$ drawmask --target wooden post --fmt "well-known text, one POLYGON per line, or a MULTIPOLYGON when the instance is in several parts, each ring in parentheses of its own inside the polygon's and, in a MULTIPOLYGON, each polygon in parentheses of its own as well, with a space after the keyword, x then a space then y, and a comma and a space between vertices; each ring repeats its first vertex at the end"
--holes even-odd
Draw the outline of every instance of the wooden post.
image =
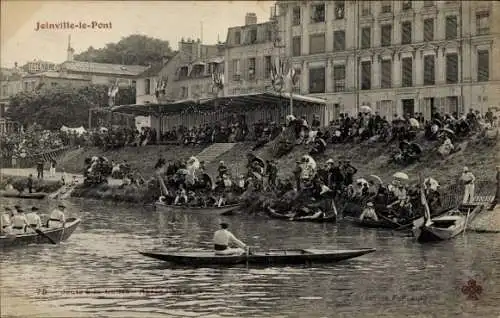
POLYGON ((88 129, 90 130, 92 126, 92 109, 89 109, 88 124, 88 129))

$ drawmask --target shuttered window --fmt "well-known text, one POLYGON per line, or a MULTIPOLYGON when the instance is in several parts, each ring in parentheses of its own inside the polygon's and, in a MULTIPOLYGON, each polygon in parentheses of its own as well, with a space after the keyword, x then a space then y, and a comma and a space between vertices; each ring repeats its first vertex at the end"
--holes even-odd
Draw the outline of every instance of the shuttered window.
POLYGON ((363 61, 365 62, 361 62, 361 89, 363 90, 367 90, 371 89, 371 61, 363 61))
POLYGON ((410 44, 412 40, 412 27, 411 22, 407 21, 402 23, 401 34, 402 44, 410 44))
POLYGON ((392 61, 390 60, 382 60, 381 65, 381 88, 390 88, 392 85, 392 61))
POLYGON ((434 39, 434 19, 430 18, 424 20, 424 42, 433 41, 434 39))
POLYGON ((345 51, 345 31, 343 30, 336 30, 338 31, 334 31, 334 51, 345 51))
POLYGON ((478 79, 476 79, 480 82, 487 81, 489 80, 489 51, 487 50, 482 50, 477 52, 478 60, 478 79))
POLYGON ((317 67, 313 68, 309 68, 309 93, 324 93, 325 91, 325 68, 323 67, 317 67))
POLYGON ((370 48, 371 46, 371 28, 369 27, 363 27, 361 31, 361 48, 363 49, 370 48))
POLYGON ((456 39, 457 37, 457 17, 455 16, 447 16, 446 19, 446 23, 445 36, 446 40, 456 39))
POLYGON ((424 85, 434 85, 435 83, 435 59, 434 55, 425 55, 424 58, 424 85))
POLYGON ((333 72, 334 70, 333 78, 334 76, 334 92, 341 92, 345 91, 345 65, 336 65, 335 64, 333 72))
POLYGON ((325 22, 325 4, 315 4, 317 5, 313 5, 311 9, 311 23, 318 23, 325 22))
POLYGON ((451 54, 447 54, 446 57, 446 82, 449 83, 457 83, 458 81, 458 56, 455 52, 451 54))
POLYGON ((391 45, 392 33, 392 25, 388 24, 386 25, 382 25, 381 30, 381 46, 389 46, 391 45))
POLYGON ((300 56, 301 54, 301 36, 294 36, 292 40, 292 55, 295 56, 300 56))
POLYGON ((324 53, 325 51, 325 35, 323 32, 322 34, 318 34, 310 35, 309 39, 310 41, 310 46, 309 53, 311 54, 324 53))
POLYGON ((412 60, 411 56, 406 58, 402 58, 402 87, 411 87, 413 84, 412 60))

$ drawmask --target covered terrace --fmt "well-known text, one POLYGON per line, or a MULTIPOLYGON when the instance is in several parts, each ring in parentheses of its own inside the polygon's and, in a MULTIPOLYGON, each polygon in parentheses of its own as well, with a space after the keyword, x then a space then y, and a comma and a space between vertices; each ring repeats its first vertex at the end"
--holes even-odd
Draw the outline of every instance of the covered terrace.
MULTIPOLYGON (((286 115, 290 114, 290 94, 284 93, 264 92, 195 100, 182 100, 169 103, 137 105, 123 105, 111 107, 112 112, 132 114, 136 116, 151 116, 151 126, 161 133, 175 127, 183 126, 190 128, 210 123, 221 122, 226 123, 236 116, 244 116, 246 124, 250 126, 260 121, 277 122, 283 122, 286 115)), ((322 99, 292 94, 293 104, 293 113, 296 117, 305 116, 308 122, 312 121, 313 115, 318 114, 323 125, 327 120, 326 101, 322 99)))

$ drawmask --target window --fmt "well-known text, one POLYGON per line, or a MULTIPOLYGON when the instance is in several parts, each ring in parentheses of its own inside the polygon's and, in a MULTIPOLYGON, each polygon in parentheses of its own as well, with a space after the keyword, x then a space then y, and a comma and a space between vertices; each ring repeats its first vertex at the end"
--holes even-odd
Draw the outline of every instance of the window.
POLYGON ((239 31, 235 31, 234 36, 234 44, 238 45, 241 44, 241 32, 239 31))
POLYGON ((271 56, 265 56, 264 59, 264 77, 265 79, 269 79, 271 75, 272 64, 271 61, 271 56))
POLYGON ((363 27, 361 31, 361 48, 364 49, 369 48, 371 45, 371 28, 369 27, 363 27))
POLYGON ((446 82, 449 83, 457 83, 458 81, 458 56, 456 53, 446 54, 446 82))
POLYGON ((487 12, 484 12, 476 14, 476 34, 479 35, 484 35, 489 34, 490 28, 489 17, 489 13, 487 12))
POLYGON ((412 64, 412 60, 411 56, 406 58, 402 58, 402 87, 411 87, 413 84, 412 64))
POLYGON ((334 81, 334 92, 341 92, 345 91, 345 65, 334 65, 333 73, 334 81))
POLYGON ((321 34, 316 34, 310 35, 309 40, 310 38, 310 47, 309 54, 325 53, 325 34, 323 33, 321 34))
POLYGON ((300 25, 301 21, 301 10, 299 6, 292 8, 292 25, 300 25))
POLYGON ((430 1, 426 0, 424 2, 424 7, 432 7, 434 5, 434 1, 430 1))
POLYGON ((424 42, 433 41, 434 39, 434 19, 430 18, 424 20, 424 42))
POLYGON ((335 19, 340 20, 340 19, 344 19, 345 11, 345 5, 344 1, 336 1, 335 6, 335 19))
POLYGON ((391 13, 392 9, 391 1, 383 1, 382 4, 381 12, 382 14, 387 13, 391 13))
POLYGON ((301 75, 301 68, 299 67, 294 67, 295 71, 296 81, 293 86, 294 93, 300 94, 301 90, 301 79, 300 81, 301 75))
POLYGON ((334 31, 334 51, 345 51, 345 31, 343 30, 337 30, 339 31, 334 31))
POLYGON ((300 56, 301 54, 301 36, 294 36, 292 39, 292 56, 300 56))
POLYGON ((233 80, 238 81, 240 80, 240 74, 241 76, 240 69, 240 60, 236 59, 232 60, 232 66, 233 76, 233 80))
POLYGON ((309 71, 309 93, 324 93, 325 91, 325 69, 324 67, 321 67, 317 68, 310 68, 309 71))
POLYGON ((369 90, 371 87, 371 61, 363 61, 365 62, 361 62, 361 90, 369 90))
POLYGON ((145 90, 144 91, 145 95, 150 95, 151 93, 150 89, 151 87, 151 81, 150 79, 146 79, 145 82, 145 88, 144 86, 145 90))
POLYGON ((55 87, 59 84, 55 82, 51 82, 51 86, 54 87, 55 87))
POLYGON ((248 77, 250 80, 255 79, 256 65, 256 59, 254 58, 249 58, 248 61, 248 77))
POLYGON ((257 29, 252 29, 250 30, 249 31, 249 42, 250 44, 254 44, 257 40, 257 29))
POLYGON ((457 17, 455 16, 447 16, 446 19, 446 23, 445 36, 446 40, 456 39, 457 37, 457 17))
POLYGON ((382 25, 381 30, 381 46, 389 46, 391 45, 392 31, 392 25, 388 24, 386 25, 382 25))
POLYGON ((410 44, 411 42, 412 34, 412 27, 411 22, 407 21, 406 21, 402 23, 401 36, 401 43, 404 44, 410 44))
POLYGON ((381 88, 390 88, 392 85, 392 61, 390 60, 382 60, 381 65, 381 88))
POLYGON ((434 55, 425 55, 424 58, 424 85, 428 86, 429 85, 435 85, 435 59, 434 55))
POLYGON ((403 1, 402 6, 402 7, 404 11, 409 10, 412 8, 412 4, 411 1, 403 1))
POLYGON ((325 22, 325 5, 323 4, 317 4, 312 6, 311 19, 311 23, 318 23, 325 22))
POLYGON ((371 14, 370 1, 364 1, 362 2, 361 15, 364 16, 369 16, 371 14))
POLYGON ((488 81, 489 79, 489 51, 487 50, 482 50, 477 52, 478 58, 478 82, 488 81))

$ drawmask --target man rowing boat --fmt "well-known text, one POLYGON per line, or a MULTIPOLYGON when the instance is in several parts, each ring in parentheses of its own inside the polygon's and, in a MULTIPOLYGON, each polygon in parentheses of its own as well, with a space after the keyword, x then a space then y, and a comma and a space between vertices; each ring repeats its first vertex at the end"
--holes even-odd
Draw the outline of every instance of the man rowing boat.
POLYGON ((218 255, 231 255, 235 254, 239 255, 244 254, 247 247, 244 243, 239 240, 228 230, 227 231, 228 225, 227 223, 220 223, 221 229, 216 231, 213 238, 215 254, 218 255), (236 248, 228 247, 232 244, 239 246, 236 248))

